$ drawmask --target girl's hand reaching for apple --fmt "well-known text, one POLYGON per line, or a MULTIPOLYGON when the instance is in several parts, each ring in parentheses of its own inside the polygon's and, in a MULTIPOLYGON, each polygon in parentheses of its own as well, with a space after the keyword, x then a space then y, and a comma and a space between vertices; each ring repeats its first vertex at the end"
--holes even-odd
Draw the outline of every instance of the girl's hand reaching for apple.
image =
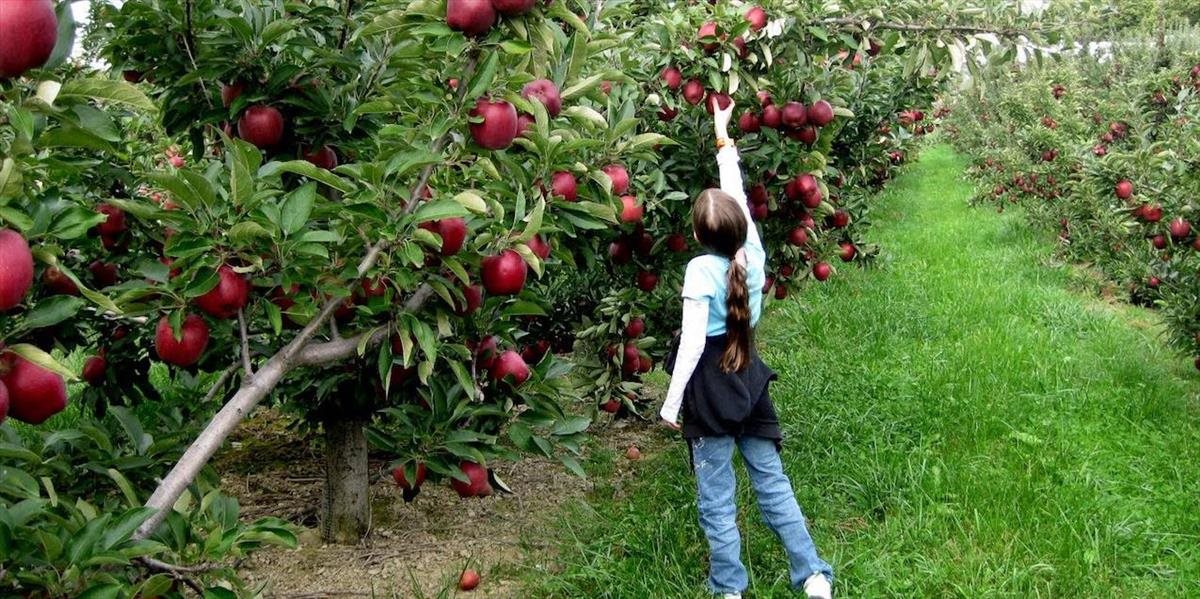
POLYGON ((728 126, 731 120, 735 106, 735 104, 731 98, 728 104, 723 109, 715 95, 710 100, 713 104, 714 124, 715 131, 718 138, 728 138, 728 126))

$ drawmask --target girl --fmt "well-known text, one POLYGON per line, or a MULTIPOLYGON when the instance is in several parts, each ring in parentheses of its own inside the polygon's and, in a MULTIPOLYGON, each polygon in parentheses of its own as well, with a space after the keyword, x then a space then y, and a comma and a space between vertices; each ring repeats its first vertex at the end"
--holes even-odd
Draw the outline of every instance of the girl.
POLYGON ((788 554, 791 583, 813 599, 831 598, 832 569, 818 555, 779 456, 781 429, 766 387, 777 376, 760 360, 754 348, 753 329, 759 319, 765 276, 765 252, 746 203, 738 152, 726 130, 735 106, 714 109, 721 189, 707 189, 696 199, 693 210, 694 237, 709 253, 693 258, 687 266, 682 294, 684 303, 679 349, 675 353, 670 388, 660 414, 665 425, 682 432, 689 445, 698 487, 699 518, 711 548, 709 588, 727 599, 739 599, 749 580, 740 559, 740 535, 736 525, 735 482, 732 459, 735 444, 740 450, 766 523, 776 532, 788 554), (682 406, 683 427, 676 422, 682 406))

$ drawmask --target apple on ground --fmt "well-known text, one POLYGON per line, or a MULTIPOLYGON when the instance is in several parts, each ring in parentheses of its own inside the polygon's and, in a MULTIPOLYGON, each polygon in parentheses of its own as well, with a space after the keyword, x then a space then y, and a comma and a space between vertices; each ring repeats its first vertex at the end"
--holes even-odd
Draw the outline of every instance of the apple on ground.
POLYGON ((459 583, 459 589, 463 591, 470 591, 476 588, 480 582, 480 575, 475 570, 467 569, 462 572, 459 583))
POLYGON ((451 479, 450 484, 461 498, 480 497, 486 497, 492 495, 492 489, 489 482, 487 470, 479 464, 471 461, 462 461, 459 466, 461 474, 466 477, 466 481, 455 478, 451 479))

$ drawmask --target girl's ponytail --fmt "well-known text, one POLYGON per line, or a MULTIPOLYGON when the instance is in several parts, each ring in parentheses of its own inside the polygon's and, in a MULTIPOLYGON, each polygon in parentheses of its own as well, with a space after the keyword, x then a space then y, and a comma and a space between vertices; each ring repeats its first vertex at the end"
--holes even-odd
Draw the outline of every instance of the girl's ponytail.
POLYGON ((730 264, 727 273, 727 297, 726 304, 727 310, 726 321, 727 343, 721 358, 720 367, 726 373, 743 371, 749 364, 752 332, 746 269, 735 257, 730 259, 730 264))

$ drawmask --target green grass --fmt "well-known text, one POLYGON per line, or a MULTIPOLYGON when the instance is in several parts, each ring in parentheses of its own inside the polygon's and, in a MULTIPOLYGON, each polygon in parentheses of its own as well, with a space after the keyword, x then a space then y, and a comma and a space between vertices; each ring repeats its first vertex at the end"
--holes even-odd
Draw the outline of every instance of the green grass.
MULTIPOLYGON (((775 304, 759 334, 765 360, 782 374, 772 391, 785 427, 784 461, 821 553, 835 568, 841 596, 902 596, 1175 597, 1200 594, 1200 434, 1195 423, 1199 383, 1189 364, 1163 347, 1153 313, 1125 306, 1113 306, 1071 290, 1071 273, 1049 264, 1050 239, 1028 229, 1018 213, 1001 215, 966 206, 970 188, 960 177, 966 163, 945 147, 935 147, 876 200, 872 236, 884 249, 877 266, 864 270, 845 268, 829 283, 810 287, 797 300, 775 304)), ((633 475, 604 483, 587 501, 570 505, 548 533, 555 550, 522 573, 532 597, 705 597, 707 547, 696 520, 693 484, 681 440, 668 451, 637 464, 633 475)), ((760 519, 741 469, 739 500, 745 560, 751 573, 750 597, 791 597, 782 549, 760 519)))

